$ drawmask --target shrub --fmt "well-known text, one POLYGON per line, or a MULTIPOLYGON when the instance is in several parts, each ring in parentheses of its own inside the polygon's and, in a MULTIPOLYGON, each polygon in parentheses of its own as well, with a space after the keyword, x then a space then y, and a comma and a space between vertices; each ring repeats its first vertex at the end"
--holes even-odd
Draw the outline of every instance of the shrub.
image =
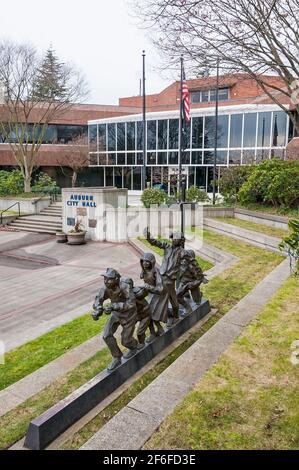
POLYGON ((56 181, 51 178, 47 173, 41 172, 37 175, 37 176, 31 189, 35 192, 48 192, 57 188, 57 186, 56 181))
POLYGON ((239 192, 238 198, 241 204, 261 203, 270 204, 276 207, 281 206, 290 208, 299 203, 299 161, 284 161, 277 159, 272 159, 255 166, 239 192))
POLYGON ((293 266, 293 260, 294 262, 294 274, 299 276, 299 220, 291 219, 288 224, 291 231, 290 235, 284 238, 283 239, 279 246, 281 250, 286 251, 291 259, 291 266, 293 266))
POLYGON ((150 188, 148 188, 143 191, 141 198, 141 200, 145 207, 148 208, 152 205, 161 205, 165 200, 166 195, 164 191, 160 189, 150 188))
POLYGON ((235 166, 226 169, 222 172, 219 182, 219 190, 224 199, 225 203, 235 203, 238 199, 238 194, 242 186, 247 180, 253 170, 253 166, 235 166))
POLYGON ((21 194, 23 191, 24 183, 24 179, 20 170, 15 170, 11 171, 0 171, 0 195, 4 196, 15 195, 21 194))
POLYGON ((210 202, 210 199, 206 192, 202 190, 195 186, 191 186, 186 192, 186 200, 189 202, 210 202))

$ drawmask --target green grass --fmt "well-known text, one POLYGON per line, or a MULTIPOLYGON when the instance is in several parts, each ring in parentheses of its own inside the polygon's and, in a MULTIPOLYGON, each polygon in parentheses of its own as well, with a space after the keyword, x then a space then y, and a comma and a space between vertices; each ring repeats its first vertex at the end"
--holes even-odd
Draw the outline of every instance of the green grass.
POLYGON ((59 327, 40 337, 23 345, 20 347, 5 354, 5 364, 0 366, 0 391, 41 367, 57 358, 69 350, 79 345, 90 338, 94 336, 102 329, 106 319, 103 317, 97 322, 92 321, 90 313, 59 327))
POLYGON ((299 216, 299 207, 289 208, 281 207, 277 207, 265 205, 257 204, 249 204, 251 205, 243 206, 237 206, 238 208, 243 209, 248 209, 248 210, 271 214, 293 218, 294 217, 298 218, 299 216))
POLYGON ((230 217, 213 217, 213 219, 239 227, 246 229, 251 230, 275 237, 281 238, 287 236, 288 232, 288 231, 281 229, 276 228, 265 225, 252 222, 236 218, 230 217))
MULTIPOLYGON (((213 266, 214 265, 210 262, 198 256, 196 256, 196 259, 199 265, 204 272, 212 268, 213 266)), ((145 239, 140 237, 139 239, 141 242, 152 250, 159 255, 163 257, 164 251, 164 250, 157 247, 153 246, 145 239)), ((169 240, 165 239, 159 238, 160 241, 165 241, 169 244, 169 240)))
POLYGON ((299 366, 292 364, 290 360, 292 343, 299 339, 298 301, 299 295, 299 280, 292 277, 279 289, 256 319, 247 327, 242 335, 231 345, 218 362, 203 378, 194 389, 165 421, 157 433, 156 432, 146 444, 145 449, 225 449, 267 449, 299 449, 299 396, 298 392, 299 374, 299 366), (184 433, 180 432, 184 428, 184 433))
MULTIPOLYGON (((163 367, 167 367, 170 363, 168 361, 174 360, 202 334, 245 295, 267 274, 283 259, 280 255, 260 249, 215 233, 205 231, 204 235, 207 242, 233 253, 240 257, 240 261, 220 275, 212 279, 203 289, 206 297, 210 299, 211 304, 218 309, 218 317, 212 317, 201 332, 190 337, 188 341, 181 346, 148 374, 144 376, 135 383, 115 402, 91 423, 91 427, 83 428, 68 445, 72 447, 79 446, 98 428, 117 412, 144 387, 160 373, 163 367)), ((110 360, 110 354, 106 348, 98 353, 92 358, 46 388, 41 392, 0 418, 0 448, 7 448, 22 437, 25 433, 31 420, 65 397, 74 390, 105 368, 110 360)), ((36 352, 40 349, 36 359, 40 357, 40 366, 35 360, 35 369, 43 365, 43 357, 48 362, 58 356, 57 349, 61 354, 72 347, 95 335, 103 325, 98 322, 93 322, 89 315, 73 321, 59 328, 59 336, 56 330, 36 340, 38 345, 36 352), (47 348, 43 345, 45 337, 47 338, 47 348), (64 343, 65 350, 61 350, 64 343), (54 337, 48 337, 52 333, 54 337)), ((31 353, 35 355, 29 346, 32 342, 22 347, 22 362, 21 366, 23 377, 26 363, 32 361, 31 353)), ((14 362, 15 371, 13 376, 16 377, 17 367, 19 360, 16 356, 14 362)), ((18 350, 14 351, 16 355, 18 350)))

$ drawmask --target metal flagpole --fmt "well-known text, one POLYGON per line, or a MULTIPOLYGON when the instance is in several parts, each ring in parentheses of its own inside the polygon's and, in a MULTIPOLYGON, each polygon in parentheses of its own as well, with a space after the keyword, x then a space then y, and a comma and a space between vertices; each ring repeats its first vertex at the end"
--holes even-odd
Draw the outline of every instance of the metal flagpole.
POLYGON ((216 167, 217 159, 218 137, 218 121, 219 99, 219 66, 220 60, 218 56, 217 61, 217 74, 216 89, 216 93, 215 114, 215 143, 214 154, 213 175, 213 205, 215 205, 216 201, 216 167))
POLYGON ((143 59, 143 157, 142 178, 142 190, 146 189, 146 103, 145 76, 145 52, 144 50, 142 55, 143 59))
POLYGON ((178 167, 178 174, 179 200, 181 215, 181 233, 184 234, 184 206, 183 195, 182 172, 182 162, 183 140, 183 84, 183 55, 181 55, 181 68, 180 91, 180 107, 179 130, 179 144, 178 167))

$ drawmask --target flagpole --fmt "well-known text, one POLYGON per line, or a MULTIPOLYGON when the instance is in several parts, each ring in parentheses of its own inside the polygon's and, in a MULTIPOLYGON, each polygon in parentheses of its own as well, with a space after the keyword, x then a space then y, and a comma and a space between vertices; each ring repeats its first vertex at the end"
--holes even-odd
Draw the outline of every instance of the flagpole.
POLYGON ((217 160, 218 138, 218 125, 219 103, 219 72, 220 60, 218 56, 217 58, 216 73, 216 93, 215 114, 215 146, 214 150, 213 171, 213 205, 217 204, 216 203, 216 180, 217 160))
POLYGON ((145 76, 145 52, 143 49, 143 55, 142 53, 143 61, 143 158, 142 177, 142 190, 146 189, 146 103, 145 76))
POLYGON ((184 206, 183 195, 182 172, 182 163, 183 141, 183 56, 182 54, 180 59, 181 67, 180 90, 180 106, 179 129, 179 146, 178 165, 178 169, 179 191, 179 200, 181 215, 181 232, 184 236, 184 206))

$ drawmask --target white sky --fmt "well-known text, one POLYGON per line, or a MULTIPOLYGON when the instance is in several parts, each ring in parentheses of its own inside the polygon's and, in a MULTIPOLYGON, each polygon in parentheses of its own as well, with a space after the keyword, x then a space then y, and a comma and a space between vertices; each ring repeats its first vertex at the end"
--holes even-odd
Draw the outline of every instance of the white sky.
POLYGON ((171 83, 172 77, 162 78, 156 68, 159 63, 158 55, 147 37, 147 32, 136 27, 136 22, 129 13, 126 0, 18 0, 11 2, 1 1, 1 28, 0 37, 19 42, 30 42, 43 52, 52 44, 58 55, 63 61, 70 61, 84 73, 90 90, 90 95, 86 101, 90 103, 107 104, 118 104, 118 97, 139 95, 139 81, 142 71, 142 50, 146 49, 147 59, 147 93, 154 93, 160 91, 171 83))

